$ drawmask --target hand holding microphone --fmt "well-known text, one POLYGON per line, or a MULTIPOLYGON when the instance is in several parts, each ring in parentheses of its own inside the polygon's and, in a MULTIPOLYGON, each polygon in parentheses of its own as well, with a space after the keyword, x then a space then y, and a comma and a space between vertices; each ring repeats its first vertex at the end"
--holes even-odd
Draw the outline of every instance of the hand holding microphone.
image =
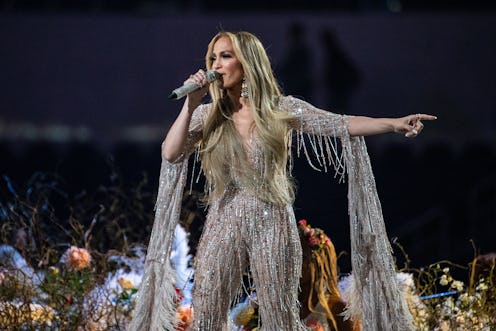
POLYGON ((185 96, 190 93, 201 89, 207 85, 207 84, 211 83, 220 77, 219 73, 214 70, 209 70, 205 73, 203 70, 199 70, 195 75, 191 75, 189 79, 184 83, 184 85, 173 90, 169 96, 169 99, 173 99, 177 100, 185 96))

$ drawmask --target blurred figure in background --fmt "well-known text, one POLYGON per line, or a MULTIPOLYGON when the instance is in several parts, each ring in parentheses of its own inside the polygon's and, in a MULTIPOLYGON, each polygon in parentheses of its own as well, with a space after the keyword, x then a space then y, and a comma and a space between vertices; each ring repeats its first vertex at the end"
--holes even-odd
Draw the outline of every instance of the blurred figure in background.
POLYGON ((280 78, 280 83, 285 94, 296 96, 306 101, 312 102, 312 92, 313 88, 312 73, 313 72, 311 64, 313 59, 306 38, 306 29, 300 22, 293 22, 289 27, 287 34, 288 44, 284 59, 283 59, 279 74, 280 78))
POLYGON ((337 258, 334 246, 332 242, 322 229, 310 227, 306 220, 300 220, 298 223, 303 258, 302 271, 302 276, 300 280, 300 289, 299 300, 301 304, 300 312, 300 316, 308 327, 313 330, 331 331, 357 331, 361 330, 360 321, 353 321, 349 319, 345 319, 342 315, 347 305, 341 296, 338 286, 338 275, 337 258))
POLYGON ((329 95, 328 108, 338 112, 349 111, 351 99, 360 82, 360 73, 353 62, 351 58, 345 51, 340 44, 335 32, 331 29, 323 29, 320 34, 322 46, 324 54, 323 56, 324 60, 323 69, 324 84, 329 95))

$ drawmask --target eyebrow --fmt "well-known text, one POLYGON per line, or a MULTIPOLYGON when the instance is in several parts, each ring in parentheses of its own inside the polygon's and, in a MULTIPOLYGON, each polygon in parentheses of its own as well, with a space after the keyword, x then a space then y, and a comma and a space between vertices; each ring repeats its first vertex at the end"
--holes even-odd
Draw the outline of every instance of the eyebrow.
POLYGON ((210 56, 210 58, 218 56, 223 56, 221 55, 228 54, 234 56, 234 51, 230 50, 221 50, 217 55, 212 49, 212 52, 210 56))
MULTIPOLYGON (((219 51, 219 54, 228 53, 233 53, 233 50, 223 50, 219 51)), ((215 53, 212 49, 212 54, 216 54, 215 53)))

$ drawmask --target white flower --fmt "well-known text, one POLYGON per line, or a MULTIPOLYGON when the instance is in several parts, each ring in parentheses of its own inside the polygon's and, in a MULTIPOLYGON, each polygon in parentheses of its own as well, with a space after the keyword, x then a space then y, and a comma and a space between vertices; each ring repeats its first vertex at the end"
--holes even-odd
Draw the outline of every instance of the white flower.
POLYGON ((453 288, 457 290, 458 291, 462 291, 464 286, 463 282, 456 280, 451 284, 451 288, 453 288))
POLYGON ((451 311, 455 306, 455 305, 454 301, 452 297, 448 297, 443 303, 443 308, 444 310, 451 311))
POLYGON ((450 268, 446 267, 441 271, 444 271, 442 272, 446 274, 449 273, 449 269, 450 268))
POLYGON ((440 280, 440 284, 444 286, 448 285, 449 284, 448 277, 447 275, 442 275, 441 279, 440 280))
POLYGON ((464 293, 459 296, 459 298, 460 302, 465 305, 468 305, 471 301, 471 297, 467 294, 469 293, 464 293))
POLYGON ((488 290, 488 288, 487 284, 483 281, 481 281, 476 288, 476 290, 480 291, 484 291, 488 290))

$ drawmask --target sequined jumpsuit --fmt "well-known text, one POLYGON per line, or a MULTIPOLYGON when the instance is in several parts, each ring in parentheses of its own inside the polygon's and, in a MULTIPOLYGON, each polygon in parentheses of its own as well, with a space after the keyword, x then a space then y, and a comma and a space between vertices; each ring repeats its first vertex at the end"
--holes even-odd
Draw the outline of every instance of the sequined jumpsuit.
MULTIPOLYGON (((301 272, 302 254, 295 216, 291 205, 282 206, 261 200, 256 192, 241 188, 234 173, 232 183, 221 197, 211 203, 195 260, 195 271, 193 299, 194 319, 193 330, 227 330, 228 311, 240 292, 243 273, 248 265, 257 291, 261 329, 265 331, 290 331, 306 330, 299 317, 298 290, 301 272)), ((305 102, 293 97, 282 97, 279 103, 280 108, 296 116, 291 126, 300 140, 302 133, 318 136, 337 137, 348 134, 345 117, 318 109, 305 102)), ((186 153, 190 152, 201 137, 201 132, 204 121, 210 109, 210 104, 200 106, 193 114, 186 146, 186 153)), ((256 148, 257 142, 255 137, 248 152, 249 159, 255 168, 262 166, 260 148, 256 148)), ((330 140, 315 140, 309 145, 323 144, 329 155, 333 154, 330 140)))

